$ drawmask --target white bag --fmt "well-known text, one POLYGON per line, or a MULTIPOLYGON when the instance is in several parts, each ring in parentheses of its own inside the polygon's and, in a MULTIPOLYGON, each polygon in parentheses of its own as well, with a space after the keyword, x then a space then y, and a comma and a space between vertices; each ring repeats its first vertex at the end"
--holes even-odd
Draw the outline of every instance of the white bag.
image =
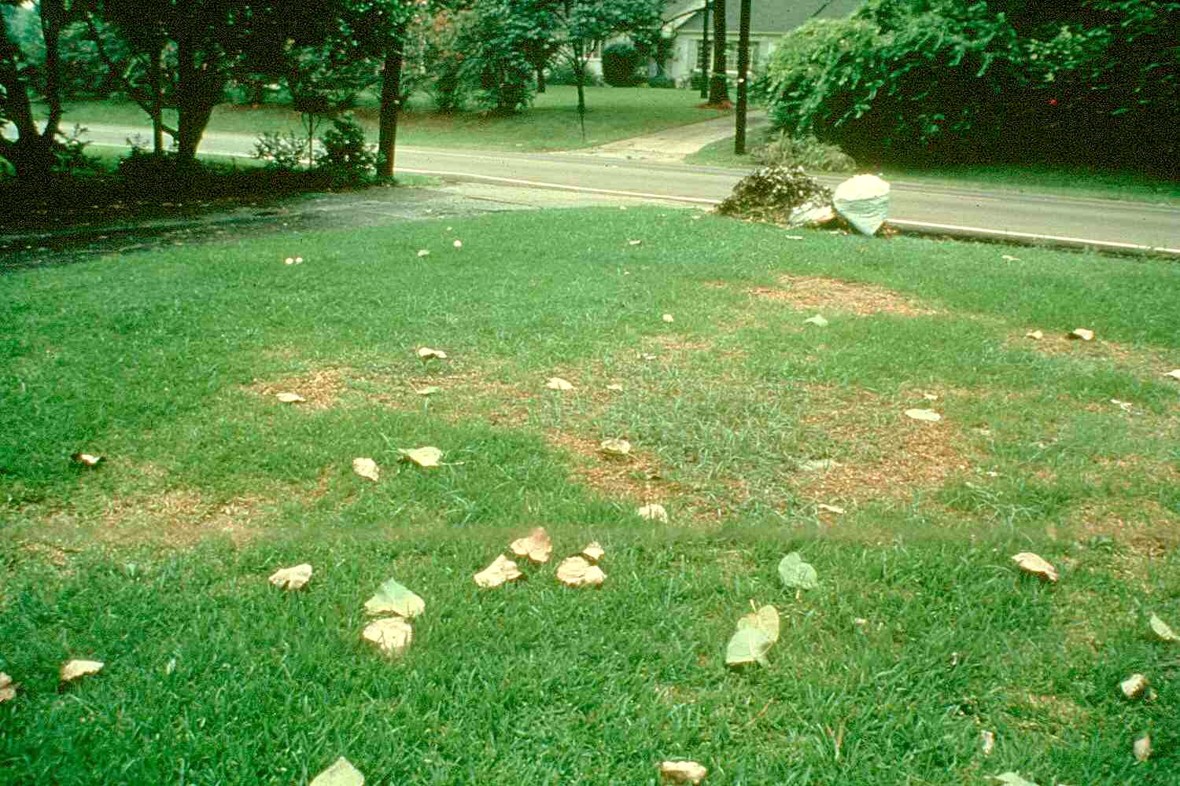
POLYGON ((887 182, 873 175, 858 175, 840 184, 835 190, 833 197, 833 205, 836 211, 856 229, 866 235, 873 236, 886 220, 889 201, 890 187, 887 182))

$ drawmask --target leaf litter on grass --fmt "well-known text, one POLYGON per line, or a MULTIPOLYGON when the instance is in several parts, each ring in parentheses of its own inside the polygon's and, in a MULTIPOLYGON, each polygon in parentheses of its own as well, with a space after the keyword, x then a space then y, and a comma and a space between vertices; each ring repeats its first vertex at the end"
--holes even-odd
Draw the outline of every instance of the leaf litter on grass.
POLYGON ((297 590, 305 586, 311 578, 313 571, 312 565, 305 563, 288 568, 279 569, 268 578, 271 584, 288 591, 297 590))
POLYGON ((494 561, 485 569, 475 574, 473 578, 479 588, 494 588, 522 577, 522 573, 514 561, 502 555, 498 555, 494 561))
POLYGON ((756 663, 765 666, 769 664, 766 655, 779 638, 780 622, 777 610, 774 606, 766 605, 740 618, 737 627, 726 648, 726 665, 733 667, 756 663))
POLYGON ((329 767, 320 773, 310 782, 309 786, 364 786, 365 779, 362 773, 344 757, 340 757, 329 767))
POLYGON ((422 598, 392 577, 381 584, 377 591, 365 604, 365 610, 368 615, 373 616, 385 614, 392 614, 409 619, 421 615, 425 610, 425 603, 422 598))
POLYGON ((818 575, 814 567, 804 561, 798 552, 792 552, 782 558, 778 566, 778 573, 784 586, 792 589, 807 590, 814 589, 819 586, 818 575))

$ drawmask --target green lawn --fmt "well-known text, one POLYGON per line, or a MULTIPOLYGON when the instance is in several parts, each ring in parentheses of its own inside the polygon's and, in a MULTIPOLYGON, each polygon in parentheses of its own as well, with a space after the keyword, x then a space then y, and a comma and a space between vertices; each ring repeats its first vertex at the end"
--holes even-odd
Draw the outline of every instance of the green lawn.
POLYGON ((795 242, 776 228, 657 208, 521 213, 171 247, 1 276, 0 447, 0 669, 19 683, 16 700, 0 704, 0 780, 13 783, 302 784, 343 754, 375 784, 654 784, 661 759, 692 758, 711 768, 706 784, 982 784, 1009 770, 1040 784, 1169 785, 1180 770, 1180 646, 1153 639, 1146 622, 1153 611, 1180 628, 1180 384, 1163 374, 1180 366, 1180 268, 1173 263, 901 238, 886 241, 803 231, 795 242), (552 562, 515 585, 480 592, 470 577, 534 525, 548 526, 561 558, 595 538, 606 547, 602 590, 568 590, 556 584, 552 562), (406 658, 389 663, 360 640, 363 601, 393 575, 427 601, 406 658), (751 601, 776 604, 784 625, 767 667, 735 672, 723 666, 726 641, 751 601), (775 564, 794 549, 818 569, 820 587, 798 594, 780 587, 775 564), (272 570, 305 560, 316 568, 308 588, 288 595, 266 584, 272 570), (104 660, 104 672, 59 691, 56 670, 70 656, 104 660), (1035 550, 1062 572, 1054 586, 1020 574, 1009 557, 1035 550), (397 448, 438 445, 447 466, 425 471, 397 463, 397 448), (1126 701, 1117 684, 1134 671, 1151 679, 1154 701, 1126 701), (631 440, 630 459, 606 459, 595 448, 607 436, 631 440), (351 473, 354 457, 373 457, 383 470, 376 484, 351 473), (667 506, 669 524, 644 521, 633 511, 647 501, 667 506), (108 457, 96 470, 73 467, 68 457, 81 449, 108 457), (1137 765, 1131 742, 1151 733, 1155 755, 1137 765), (944 420, 927 424, 904 417, 906 408, 935 408, 944 420), (424 344, 450 355, 426 368, 414 354, 424 344), (1098 332, 1090 344, 1061 337, 1080 325, 1098 332), (273 392, 300 391, 305 404, 279 405, 273 392), (576 385, 570 393, 544 389, 555 374, 576 385), (997 737, 990 757, 979 750, 983 730, 997 737), (819 311, 827 327, 802 322, 819 311))
MULTIPOLYGON (((1167 181, 1132 172, 1118 172, 1062 167, 994 164, 924 169, 913 167, 889 167, 878 173, 887 179, 959 188, 982 188, 992 190, 1057 194, 1073 196, 1137 201, 1180 206, 1180 181, 1167 181)), ((733 137, 710 144, 686 159, 686 163, 735 169, 750 169, 757 165, 749 154, 740 156, 734 153, 733 137)), ((751 142, 750 148, 764 141, 765 136, 757 135, 751 142)))
MULTIPOLYGON (((654 132, 671 127, 712 119, 725 113, 702 108, 698 93, 666 89, 587 87, 586 139, 582 139, 576 108, 576 89, 569 86, 552 86, 537 97, 531 109, 511 117, 486 116, 476 112, 440 115, 422 101, 412 102, 399 121, 399 143, 410 145, 532 151, 561 150, 592 146, 654 132)), ((208 130, 257 135, 266 131, 301 131, 300 115, 275 105, 255 108, 227 104, 217 107, 208 130)), ((73 123, 149 125, 146 115, 134 103, 106 102, 80 102, 68 106, 63 127, 71 127, 73 123)), ((364 104, 355 113, 375 139, 377 126, 377 107, 364 104)))

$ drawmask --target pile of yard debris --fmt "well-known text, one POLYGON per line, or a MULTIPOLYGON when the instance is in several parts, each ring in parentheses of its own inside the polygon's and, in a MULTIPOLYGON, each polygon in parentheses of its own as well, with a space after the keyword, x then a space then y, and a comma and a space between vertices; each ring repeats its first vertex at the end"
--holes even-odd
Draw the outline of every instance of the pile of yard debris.
POLYGON ((887 182, 873 175, 859 175, 843 182, 832 191, 804 172, 803 168, 772 165, 761 168, 737 183, 731 195, 718 206, 717 212, 723 215, 796 227, 841 224, 869 236, 876 234, 884 224, 888 208, 890 187, 887 182))

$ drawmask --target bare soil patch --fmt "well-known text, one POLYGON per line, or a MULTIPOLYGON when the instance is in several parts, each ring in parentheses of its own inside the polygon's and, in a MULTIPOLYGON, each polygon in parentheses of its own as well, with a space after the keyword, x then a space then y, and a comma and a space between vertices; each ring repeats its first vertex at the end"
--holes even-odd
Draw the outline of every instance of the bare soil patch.
POLYGON ((273 397, 282 392, 296 393, 304 397, 306 401, 294 405, 302 408, 320 410, 329 408, 335 405, 346 386, 344 378, 348 370, 330 367, 311 371, 305 374, 268 381, 256 380, 247 386, 248 390, 260 396, 273 397))
POLYGON ((748 290, 752 296, 783 303, 800 310, 839 311, 865 316, 885 313, 911 317, 932 315, 938 312, 902 294, 877 285, 845 281, 824 277, 802 277, 786 275, 779 278, 780 288, 758 287, 748 290))
POLYGON ((915 490, 939 487, 955 474, 970 470, 972 462, 964 452, 965 445, 956 428, 945 420, 935 423, 912 421, 903 414, 904 407, 864 390, 836 391, 816 385, 811 389, 812 403, 802 424, 841 448, 830 468, 795 474, 796 483, 807 496, 819 502, 852 501, 910 496, 915 490))

